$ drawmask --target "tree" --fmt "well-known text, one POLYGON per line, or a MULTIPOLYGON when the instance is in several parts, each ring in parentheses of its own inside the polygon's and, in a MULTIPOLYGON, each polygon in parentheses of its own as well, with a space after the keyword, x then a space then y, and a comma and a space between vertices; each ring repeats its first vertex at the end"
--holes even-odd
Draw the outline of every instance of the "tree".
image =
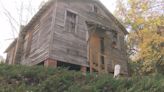
POLYGON ((163 12, 163 8, 164 8, 162 0, 127 0, 121 1, 123 0, 117 0, 117 8, 115 14, 118 18, 125 26, 129 31, 130 29, 130 33, 128 36, 127 43, 128 41, 129 55, 131 56, 135 59, 132 61, 138 63, 139 67, 139 72, 143 74, 148 74, 152 73, 157 72, 158 68, 158 66, 163 66, 164 68, 164 48, 160 45, 163 41, 164 43, 164 37, 161 36, 157 34, 157 26, 160 25, 164 26, 164 21, 161 21, 164 19, 163 12))
MULTIPOLYGON (((35 14, 38 9, 38 7, 36 8, 33 4, 35 2, 32 0, 17 0, 9 1, 13 3, 13 6, 16 6, 14 7, 12 7, 14 9, 11 9, 11 7, 6 7, 3 3, 6 2, 1 0, 0 1, 0 8, 2 8, 2 11, 4 15, 8 21, 9 24, 12 30, 11 29, 12 35, 11 39, 8 40, 12 40, 14 39, 18 36, 19 30, 21 25, 26 25, 34 14, 35 14)), ((38 5, 36 4, 38 6, 39 6, 39 8, 43 6, 42 5, 48 0, 40 0, 36 2, 40 2, 40 7, 38 3, 38 5)))

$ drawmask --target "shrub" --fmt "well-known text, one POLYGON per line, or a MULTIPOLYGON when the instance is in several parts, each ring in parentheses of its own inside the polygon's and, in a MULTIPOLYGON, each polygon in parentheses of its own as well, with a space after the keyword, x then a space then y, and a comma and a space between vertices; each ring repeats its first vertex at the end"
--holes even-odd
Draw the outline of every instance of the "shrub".
POLYGON ((87 76, 83 76, 80 72, 70 71, 67 70, 62 68, 47 68, 39 66, 35 66, 31 67, 18 65, 8 65, 0 64, 0 92, 164 92, 164 76, 160 74, 156 74, 149 76, 145 76, 139 77, 135 76, 128 79, 126 78, 115 79, 110 75, 100 75, 98 76, 92 75, 88 73, 87 76))

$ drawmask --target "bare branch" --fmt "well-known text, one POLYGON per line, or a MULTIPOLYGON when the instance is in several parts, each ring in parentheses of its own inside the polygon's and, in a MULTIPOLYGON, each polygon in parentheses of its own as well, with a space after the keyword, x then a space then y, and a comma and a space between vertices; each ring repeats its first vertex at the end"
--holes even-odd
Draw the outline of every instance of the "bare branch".
POLYGON ((31 16, 34 14, 34 10, 33 12, 34 8, 33 8, 31 3, 32 1, 33 0, 28 0, 25 5, 24 0, 19 0, 19 3, 15 2, 15 6, 16 4, 15 8, 17 12, 15 13, 17 13, 17 17, 14 17, 16 16, 4 6, 1 0, 0 1, 0 6, 2 7, 3 13, 7 19, 9 24, 10 24, 12 33, 12 36, 15 38, 18 33, 20 25, 24 24, 24 23, 26 24, 31 16))
POLYGON ((18 34, 18 31, 16 30, 16 26, 18 26, 19 25, 15 18, 11 15, 11 13, 4 7, 3 3, 0 1, 0 4, 1 4, 2 8, 4 10, 4 14, 7 18, 8 20, 12 30, 12 34, 15 39, 15 32, 16 32, 16 34, 18 34), (14 24, 16 24, 14 25, 14 24), (15 26, 15 25, 17 25, 15 26), (14 23, 13 23, 14 22, 14 23))

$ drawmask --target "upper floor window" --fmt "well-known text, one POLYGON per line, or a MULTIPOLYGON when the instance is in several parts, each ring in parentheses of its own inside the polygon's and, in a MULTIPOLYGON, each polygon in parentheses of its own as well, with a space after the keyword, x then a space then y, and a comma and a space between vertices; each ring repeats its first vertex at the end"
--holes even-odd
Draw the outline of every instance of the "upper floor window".
POLYGON ((95 4, 93 7, 93 12, 98 13, 98 8, 95 4))
POLYGON ((66 17, 66 30, 68 30, 70 32, 75 32, 76 28, 77 15, 75 13, 68 11, 67 10, 66 17))
POLYGON ((100 53, 101 64, 104 64, 104 60, 105 62, 104 58, 105 46, 104 37, 101 37, 100 40, 100 47, 101 55, 100 53))

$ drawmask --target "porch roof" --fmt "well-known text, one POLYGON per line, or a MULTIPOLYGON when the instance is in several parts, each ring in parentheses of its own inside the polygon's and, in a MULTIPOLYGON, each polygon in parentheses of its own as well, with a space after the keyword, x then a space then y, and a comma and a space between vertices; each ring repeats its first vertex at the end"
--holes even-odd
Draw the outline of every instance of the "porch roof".
POLYGON ((96 28, 97 29, 101 29, 101 31, 105 31, 116 32, 116 31, 104 25, 90 21, 86 21, 86 23, 88 27, 92 27, 92 26, 96 28))

